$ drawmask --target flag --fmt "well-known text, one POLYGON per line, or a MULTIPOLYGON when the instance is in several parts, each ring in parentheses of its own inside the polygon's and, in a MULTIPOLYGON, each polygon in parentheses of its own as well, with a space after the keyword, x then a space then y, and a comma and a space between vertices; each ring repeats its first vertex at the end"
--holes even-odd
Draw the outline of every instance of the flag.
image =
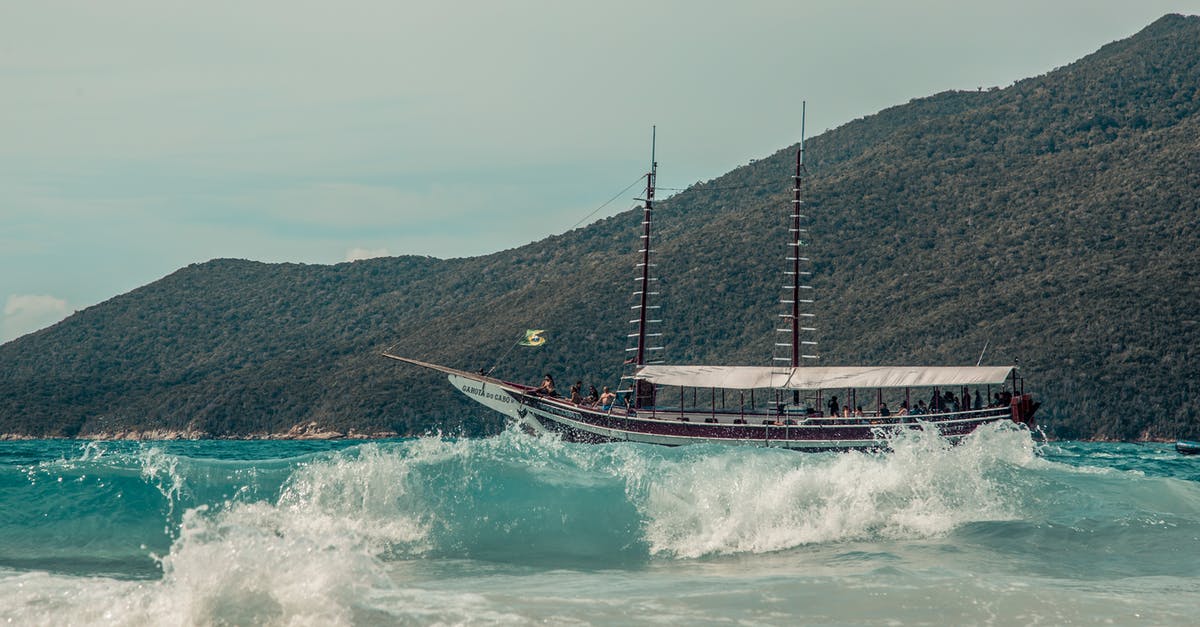
POLYGON ((544 344, 546 340, 543 336, 544 330, 527 330, 525 334, 525 338, 519 342, 519 345, 536 347, 544 344))

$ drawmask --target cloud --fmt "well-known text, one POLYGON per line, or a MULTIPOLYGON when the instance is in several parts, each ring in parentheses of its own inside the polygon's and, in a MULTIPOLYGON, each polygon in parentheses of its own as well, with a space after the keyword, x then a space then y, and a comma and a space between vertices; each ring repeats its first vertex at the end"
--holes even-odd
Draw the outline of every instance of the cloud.
POLYGON ((59 321, 69 313, 67 301, 50 295, 23 294, 25 295, 12 294, 8 296, 3 311, 3 316, 0 320, 0 342, 6 342, 59 321))
POLYGON ((381 257, 385 257, 390 255, 389 251, 385 248, 375 249, 357 248, 348 249, 345 256, 345 261, 349 262, 374 258, 381 257))

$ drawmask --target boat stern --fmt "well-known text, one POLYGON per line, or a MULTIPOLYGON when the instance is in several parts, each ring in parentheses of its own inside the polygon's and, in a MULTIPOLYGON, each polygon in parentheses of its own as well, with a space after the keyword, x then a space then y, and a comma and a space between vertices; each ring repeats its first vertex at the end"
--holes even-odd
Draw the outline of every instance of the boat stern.
POLYGON ((1040 402, 1035 402, 1031 394, 1021 394, 1013 397, 1011 404, 1013 421, 1025 425, 1031 430, 1036 427, 1035 413, 1040 406, 1040 402))

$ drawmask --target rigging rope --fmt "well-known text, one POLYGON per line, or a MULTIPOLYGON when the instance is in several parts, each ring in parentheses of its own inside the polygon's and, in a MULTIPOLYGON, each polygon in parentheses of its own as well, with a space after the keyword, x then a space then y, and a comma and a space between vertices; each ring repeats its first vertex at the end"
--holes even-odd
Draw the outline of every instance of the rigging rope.
MULTIPOLYGON (((646 178, 647 174, 642 174, 630 184, 575 223, 568 230, 573 230, 622 196, 646 178)), ((506 351, 486 373, 490 375, 512 351, 519 343, 519 341, 506 351)), ((511 294, 507 292, 499 294, 485 304, 485 309, 489 309, 511 294)), ((534 281, 527 285, 524 289, 530 290, 536 287, 547 274, 535 275, 534 281)), ((401 338, 389 346, 385 352, 391 352, 405 340, 401 338)))
POLYGON ((640 182, 648 175, 642 174, 632 183, 605 202, 571 226, 568 230, 573 230, 611 203, 623 195, 640 182))

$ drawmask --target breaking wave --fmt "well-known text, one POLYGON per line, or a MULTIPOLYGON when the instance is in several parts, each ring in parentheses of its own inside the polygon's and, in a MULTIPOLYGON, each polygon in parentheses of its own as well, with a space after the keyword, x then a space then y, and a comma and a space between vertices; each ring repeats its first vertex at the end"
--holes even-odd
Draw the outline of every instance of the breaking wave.
MULTIPOLYGON (((896 440, 890 453, 803 454, 785 450, 712 446, 670 448, 631 444, 579 445, 510 431, 488 439, 427 438, 362 444, 293 454, 291 443, 271 443, 274 454, 245 459, 204 449, 204 444, 88 445, 58 459, 3 466, 4 539, 0 540, 0 616, 25 622, 220 623, 342 624, 416 620, 420 622, 519 621, 470 591, 438 590, 426 585, 432 569, 450 569, 469 561, 473 568, 605 570, 862 543, 957 536, 964 542, 985 544, 1008 534, 1049 534, 1086 517, 1087 498, 1129 502, 1129 482, 1111 483, 1102 471, 1046 460, 1027 431, 1001 425, 983 428, 956 447, 930 433, 910 432, 896 440), (1069 516, 1045 493, 1049 488, 1080 500, 1069 516)), ((1130 519, 1174 507, 1183 534, 1198 529, 1189 508, 1200 509, 1200 492, 1192 482, 1150 477, 1140 504, 1130 505, 1130 519)))

